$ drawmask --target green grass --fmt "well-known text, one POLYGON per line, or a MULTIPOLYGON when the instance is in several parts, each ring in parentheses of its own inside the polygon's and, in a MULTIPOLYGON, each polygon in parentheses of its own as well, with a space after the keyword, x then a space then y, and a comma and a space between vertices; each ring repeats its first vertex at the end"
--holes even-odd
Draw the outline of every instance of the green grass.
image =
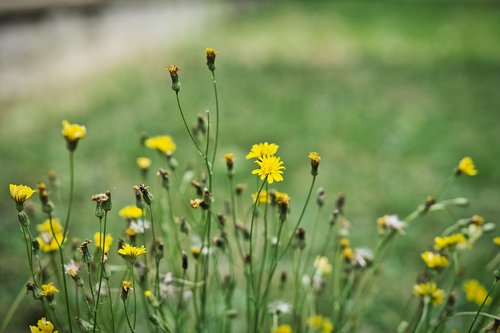
MULTIPOLYGON (((339 191, 347 194, 347 214, 351 222, 354 246, 373 246, 375 239, 375 220, 381 215, 394 213, 404 216, 436 190, 464 155, 473 156, 480 174, 473 178, 462 177, 445 191, 445 197, 466 196, 471 199, 471 207, 455 211, 461 218, 479 213, 492 222, 498 215, 500 175, 496 171, 500 148, 497 144, 500 121, 500 43, 500 8, 492 3, 422 2, 343 2, 303 4, 291 3, 237 12, 210 25, 206 30, 168 52, 119 67, 75 86, 48 91, 45 95, 8 103, 0 116, 0 151, 2 162, 0 214, 2 238, 0 244, 3 295, 0 299, 0 313, 4 313, 27 274, 14 207, 6 191, 9 182, 34 184, 46 178, 47 170, 57 170, 65 185, 67 178, 67 155, 60 133, 60 120, 65 119, 87 125, 88 135, 76 152, 77 196, 74 224, 75 234, 90 238, 97 229, 90 195, 111 188, 115 192, 115 208, 134 202, 130 185, 140 181, 135 165, 135 157, 143 153, 139 143, 141 133, 172 135, 178 144, 177 158, 183 168, 196 156, 180 121, 168 76, 162 66, 172 63, 181 66, 182 100, 191 122, 206 109, 214 110, 210 78, 203 59, 203 49, 209 45, 219 50, 217 73, 222 113, 220 152, 236 153, 237 182, 248 181, 252 164, 243 158, 252 143, 266 141, 279 143, 281 155, 286 164, 285 182, 276 187, 292 196, 293 213, 298 214, 310 177, 307 157, 308 151, 318 151, 322 157, 318 185, 327 189, 329 199, 324 214, 325 223, 339 191)), ((437 214, 423 219, 395 244, 392 258, 380 283, 373 310, 368 313, 364 329, 368 332, 393 331, 401 318, 407 318, 403 306, 410 297, 411 287, 422 265, 418 254, 431 245, 433 236, 452 221, 447 215, 437 214)), ((480 273, 491 252, 490 234, 467 258, 464 274, 468 277, 480 273)), ((122 228, 116 214, 111 227, 117 235, 122 228)), ((27 299, 20 309, 26 311, 35 305, 27 299)), ((224 190, 223 173, 219 172, 216 179, 224 190)), ((27 315, 19 314, 16 323, 26 322, 27 315)), ((487 284, 492 278, 485 271, 481 278, 487 284)))

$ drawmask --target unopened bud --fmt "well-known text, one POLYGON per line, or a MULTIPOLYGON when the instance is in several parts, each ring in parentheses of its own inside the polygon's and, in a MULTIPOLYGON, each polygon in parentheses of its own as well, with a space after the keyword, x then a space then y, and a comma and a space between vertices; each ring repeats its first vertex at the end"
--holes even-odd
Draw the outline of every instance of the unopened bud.
POLYGON ((186 253, 184 251, 182 254, 182 268, 185 272, 188 268, 188 257, 186 253))
POLYGON ((211 72, 215 71, 216 65, 215 67, 216 50, 212 48, 207 48, 206 51, 207 66, 211 72))
POLYGON ((29 225, 30 221, 28 216, 24 210, 22 210, 18 212, 18 219, 22 226, 27 227, 29 225))
POLYGON ((320 187, 317 192, 317 203, 319 207, 322 207, 324 205, 326 198, 326 190, 325 192, 324 188, 320 187))
POLYGON ((177 93, 180 91, 181 87, 181 85, 179 81, 178 72, 180 69, 180 68, 174 65, 170 65, 165 68, 169 71, 171 77, 172 83, 172 90, 173 90, 177 93))

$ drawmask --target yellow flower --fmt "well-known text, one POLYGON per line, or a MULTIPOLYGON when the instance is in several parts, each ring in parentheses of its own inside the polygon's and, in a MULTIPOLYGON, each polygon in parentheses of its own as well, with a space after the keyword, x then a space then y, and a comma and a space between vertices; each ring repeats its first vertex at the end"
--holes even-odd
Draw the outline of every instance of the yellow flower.
POLYGON ((44 317, 43 317, 37 322, 37 326, 30 325, 30 332, 33 333, 58 333, 58 331, 53 331, 54 329, 54 325, 44 317))
POLYGON ((126 206, 119 211, 119 215, 122 217, 129 219, 137 219, 141 218, 143 213, 142 209, 137 207, 133 205, 128 205, 130 206, 126 206))
POLYGON ((76 142, 84 138, 86 134, 86 130, 85 126, 83 126, 76 124, 70 124, 68 121, 64 120, 62 122, 63 127, 62 130, 62 134, 67 141, 70 142, 76 142))
MULTIPOLYGON (((268 195, 267 191, 261 191, 259 194, 258 200, 258 204, 265 204, 270 202, 270 198, 268 195)), ((257 194, 258 192, 252 194, 252 200, 255 204, 255 202, 257 199, 257 194)))
POLYGON ((260 168, 252 171, 252 174, 257 174, 263 180, 267 178, 267 182, 271 185, 274 181, 279 182, 283 181, 282 171, 280 170, 285 169, 282 162, 279 157, 273 156, 263 156, 256 161, 260 168))
POLYGON ((36 192, 36 190, 34 190, 28 186, 24 185, 18 185, 10 184, 9 186, 11 197, 17 202, 15 203, 21 204, 25 202, 26 200, 32 196, 32 194, 36 192))
MULTIPOLYGON (((475 302, 476 304, 481 305, 485 299, 488 293, 484 286, 480 282, 476 280, 471 279, 466 281, 463 285, 463 289, 466 295, 467 300, 471 302, 475 302)), ((485 303, 487 305, 491 304, 492 299, 488 296, 485 303)))
POLYGON ((458 244, 465 243, 467 242, 467 240, 463 234, 459 233, 444 237, 435 237, 434 242, 435 242, 434 249, 438 251, 447 248, 454 246, 458 244))
POLYGON ((125 290, 123 291, 128 292, 131 288, 132 290, 132 282, 127 280, 123 280, 125 281, 122 281, 122 290, 125 290))
POLYGON ((287 193, 275 191, 275 200, 278 205, 289 205, 291 200, 287 193))
POLYGON ((470 220, 471 223, 476 225, 480 226, 484 224, 484 217, 480 215, 473 215, 470 220))
POLYGON ((136 160, 137 166, 140 168, 138 169, 144 170, 148 169, 151 165, 152 164, 151 159, 150 159, 146 157, 138 157, 136 160))
POLYGON ((46 297, 50 297, 54 295, 55 293, 59 293, 59 291, 54 285, 52 282, 47 283, 49 284, 44 284, 40 287, 42 287, 42 295, 46 297))
POLYGON ((318 175, 318 169, 320 162, 321 158, 319 154, 316 152, 311 152, 309 155, 309 156, 311 163, 311 174, 314 176, 318 175))
POLYGON ((346 248, 349 247, 350 243, 349 239, 345 237, 342 237, 340 240, 340 244, 342 248, 346 248))
POLYGON ((500 237, 495 237, 493 241, 495 245, 496 244, 498 246, 500 246, 500 237))
POLYGON ((266 143, 255 144, 252 146, 250 152, 246 155, 246 159, 258 158, 256 159, 258 159, 265 156, 272 156, 276 154, 278 150, 279 146, 277 144, 265 142, 266 143))
POLYGON ((322 333, 329 333, 333 331, 333 325, 328 318, 323 317, 318 315, 308 317, 307 324, 310 328, 322 333))
POLYGON ((52 229, 53 227, 53 230, 55 234, 59 234, 63 232, 63 228, 61 224, 59 219, 53 217, 52 222, 52 228, 51 227, 51 221, 50 219, 46 219, 43 223, 37 225, 37 228, 38 232, 43 233, 48 233, 52 234, 52 229))
POLYGON ((118 253, 124 256, 129 258, 131 261, 135 261, 135 260, 138 256, 143 254, 146 253, 146 249, 143 245, 139 248, 131 245, 127 243, 125 243, 122 247, 122 248, 118 250, 118 253))
POLYGON ((211 57, 215 57, 216 53, 217 53, 215 49, 211 48, 206 48, 206 56, 209 57, 209 56, 211 57))
POLYGON ((422 252, 421 257, 428 267, 432 269, 435 268, 440 268, 447 267, 449 264, 448 258, 440 254, 431 252, 432 251, 427 251, 423 253, 422 252))
POLYGON ((177 66, 173 65, 169 65, 165 68, 169 71, 170 75, 177 75, 177 72, 181 70, 181 68, 177 66))
POLYGON ((211 48, 206 48, 206 53, 207 65, 209 69, 209 70, 214 71, 215 69, 215 61, 216 55, 217 53, 215 49, 211 48))
POLYGON ((430 297, 431 302, 432 300, 432 305, 435 306, 439 305, 443 300, 445 296, 445 294, 443 290, 442 289, 438 289, 436 284, 433 282, 426 282, 428 283, 423 283, 414 285, 413 287, 413 291, 415 295, 422 297, 430 297))
POLYGON ((326 276, 330 275, 332 271, 332 267, 328 260, 328 258, 324 256, 317 256, 315 259, 314 263, 314 267, 317 271, 320 276, 326 276))
MULTIPOLYGON (((108 253, 108 252, 113 240, 112 236, 110 234, 106 234, 106 237, 104 238, 104 253, 108 253)), ((94 236, 94 241, 96 245, 97 248, 101 249, 103 244, 101 244, 103 241, 101 238, 101 235, 102 236, 100 232, 96 232, 94 236)))
POLYGON ((152 137, 147 139, 144 144, 149 148, 158 150, 164 154, 169 153, 173 153, 176 149, 176 145, 171 136, 165 135, 161 135, 163 136, 158 136, 152 137))
POLYGON ((279 325, 271 330, 271 333, 292 333, 292 329, 290 325, 279 325))
POLYGON ((39 242, 40 249, 44 252, 51 252, 59 250, 58 242, 61 246, 64 237, 63 233, 56 233, 54 237, 51 233, 47 233, 45 232, 40 234, 41 235, 35 239, 39 242))
POLYGON ((152 290, 145 290, 144 293, 145 296, 149 298, 150 297, 153 295, 151 291, 152 290))
POLYGON ((469 157, 464 157, 459 163, 457 170, 457 174, 465 174, 469 176, 473 176, 477 175, 478 171, 475 167, 473 160, 469 157))
POLYGON ((348 261, 352 261, 354 258, 354 254, 353 250, 349 247, 345 247, 342 252, 342 257, 343 255, 344 260, 348 261))
POLYGON ((201 253, 201 247, 197 246, 192 246, 191 249, 191 253, 195 259, 198 259, 201 253))

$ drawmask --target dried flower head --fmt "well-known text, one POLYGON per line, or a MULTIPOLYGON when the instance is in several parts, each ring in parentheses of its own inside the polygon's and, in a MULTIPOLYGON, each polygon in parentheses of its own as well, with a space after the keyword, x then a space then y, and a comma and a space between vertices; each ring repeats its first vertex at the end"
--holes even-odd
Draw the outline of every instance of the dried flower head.
POLYGON ((180 84, 178 75, 178 71, 182 70, 181 69, 180 67, 174 65, 170 65, 166 67, 171 77, 172 83, 172 90, 173 90, 177 93, 179 92, 181 87, 180 84))

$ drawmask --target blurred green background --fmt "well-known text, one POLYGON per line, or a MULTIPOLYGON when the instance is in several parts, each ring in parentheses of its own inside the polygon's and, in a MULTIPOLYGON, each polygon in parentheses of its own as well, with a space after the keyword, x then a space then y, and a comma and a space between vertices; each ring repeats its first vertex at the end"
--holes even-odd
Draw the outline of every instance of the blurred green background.
MULTIPOLYGON (((477 177, 460 177, 447 188, 442 197, 470 197, 470 207, 454 210, 458 217, 482 214, 487 221, 495 222, 500 212, 500 176, 498 172, 500 116, 500 9, 498 1, 418 1, 406 2, 384 1, 327 1, 323 2, 235 3, 218 3, 216 11, 203 4, 189 4, 207 11, 205 19, 197 22, 184 10, 185 20, 198 27, 183 34, 173 29, 171 38, 142 53, 136 51, 135 55, 69 83, 62 81, 39 90, 0 101, 0 157, 1 161, 0 240, 0 318, 4 314, 29 276, 14 204, 8 194, 8 183, 35 185, 47 179, 47 172, 52 169, 60 175, 63 192, 67 190, 68 169, 67 152, 60 131, 62 118, 86 125, 88 133, 76 152, 77 197, 71 233, 89 239, 98 228, 89 195, 111 188, 114 193, 115 212, 111 220, 111 229, 117 235, 123 227, 117 213, 120 207, 134 202, 131 185, 141 181, 134 159, 143 153, 140 143, 141 133, 172 135, 179 146, 176 155, 183 169, 197 157, 181 122, 165 65, 175 64, 181 67, 182 99, 189 121, 194 123, 196 115, 214 107, 210 74, 205 65, 204 48, 217 48, 217 75, 222 111, 219 168, 216 178, 219 188, 225 190, 222 154, 230 151, 236 155, 237 182, 254 181, 249 172, 254 165, 243 158, 252 144, 265 141, 278 143, 286 166, 285 181, 275 187, 292 197, 293 216, 298 216, 310 179, 308 153, 316 150, 322 157, 318 185, 327 189, 328 201, 322 217, 325 227, 337 193, 344 192, 347 197, 346 213, 352 225, 352 246, 374 247, 376 235, 376 218, 385 214, 406 215, 437 190, 463 156, 472 156, 479 170, 477 177)), ((410 319, 404 306, 411 297, 411 287, 423 266, 419 253, 429 248, 435 235, 453 222, 448 215, 438 213, 423 218, 396 242, 362 327, 363 332, 393 332, 401 319, 410 319)), ((475 277, 487 285, 492 273, 483 268, 496 252, 491 241, 493 234, 487 234, 463 259, 464 277, 475 277)), ((26 296, 10 327, 10 332, 23 332, 38 316, 38 303, 26 296)), ((151 151, 147 153, 158 165, 161 161, 151 151)), ((312 204, 306 229, 316 210, 312 204)), ((461 328, 462 322, 452 321, 450 327, 461 328)), ((462 303, 463 307, 472 311, 476 307, 462 303)), ((226 194, 216 197, 220 206, 226 194)), ((65 208, 55 213, 63 215, 65 208)))

